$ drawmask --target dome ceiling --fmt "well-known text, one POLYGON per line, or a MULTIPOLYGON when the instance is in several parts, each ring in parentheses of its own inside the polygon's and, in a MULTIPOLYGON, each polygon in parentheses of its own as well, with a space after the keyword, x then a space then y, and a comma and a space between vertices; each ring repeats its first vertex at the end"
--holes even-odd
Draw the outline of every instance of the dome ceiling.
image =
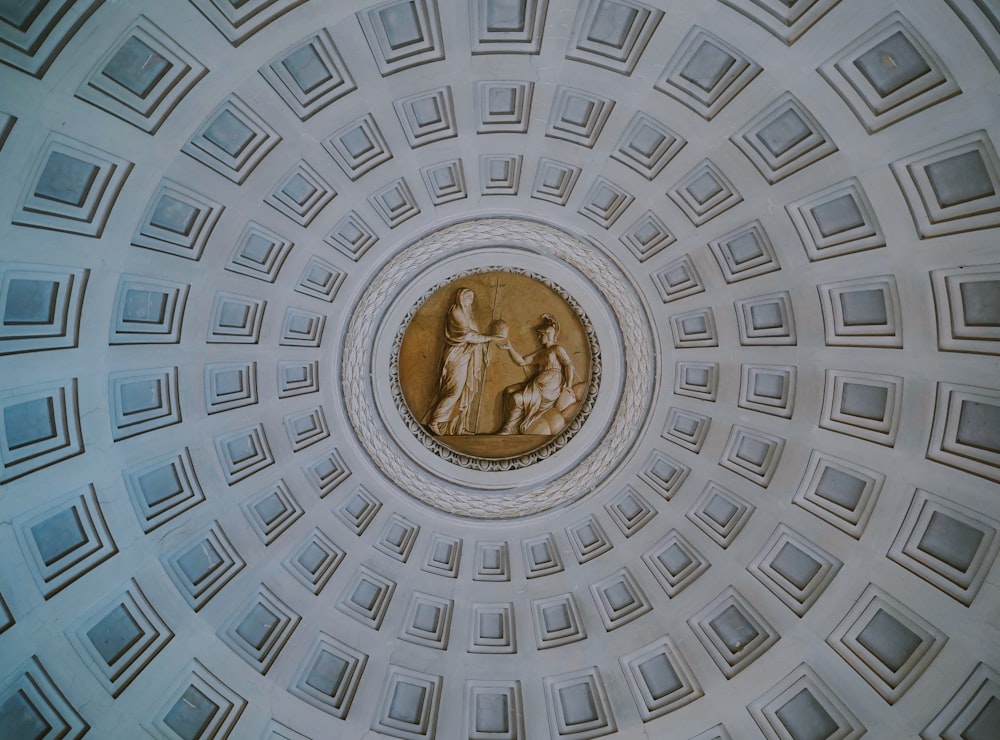
POLYGON ((14 737, 235 738, 713 738, 994 737, 1000 722, 1000 380, 1000 159, 1000 13, 989 0, 899 2, 848 0, 630 0, 146 1, 0 1, 0 409, 0 726, 14 737), (469 319, 495 339, 464 355, 490 365, 476 393, 483 422, 467 440, 426 425, 444 398, 435 380, 462 375, 445 351, 446 305, 461 287, 476 293, 469 319), (514 358, 558 344, 545 356, 574 378, 553 391, 514 358), (546 425, 518 427, 517 454, 489 456, 515 412, 546 425), (405 350, 403 333, 424 320, 426 350, 405 350))

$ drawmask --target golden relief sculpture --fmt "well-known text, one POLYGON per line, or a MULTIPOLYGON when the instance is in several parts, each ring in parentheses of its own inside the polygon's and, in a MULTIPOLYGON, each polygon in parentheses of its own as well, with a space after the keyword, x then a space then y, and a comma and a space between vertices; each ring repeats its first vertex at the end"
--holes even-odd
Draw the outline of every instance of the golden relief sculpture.
POLYGON ((448 448, 467 455, 484 458, 506 458, 524 454, 546 444, 573 422, 589 389, 591 370, 590 342, 580 317, 561 295, 538 279, 522 274, 495 271, 468 275, 438 289, 417 309, 405 330, 399 351, 398 368, 400 387, 410 411, 434 438, 448 448))

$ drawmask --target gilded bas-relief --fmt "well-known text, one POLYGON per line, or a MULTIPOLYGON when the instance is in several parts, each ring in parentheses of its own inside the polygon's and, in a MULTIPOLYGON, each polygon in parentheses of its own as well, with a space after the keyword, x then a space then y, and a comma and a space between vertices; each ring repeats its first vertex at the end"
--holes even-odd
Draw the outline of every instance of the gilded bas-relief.
POLYGON ((448 448, 473 457, 496 459, 518 456, 543 446, 575 419, 591 382, 591 352, 586 330, 577 313, 553 288, 528 275, 495 271, 463 276, 434 291, 416 311, 406 329, 399 349, 398 370, 401 390, 411 413, 435 439, 448 448))

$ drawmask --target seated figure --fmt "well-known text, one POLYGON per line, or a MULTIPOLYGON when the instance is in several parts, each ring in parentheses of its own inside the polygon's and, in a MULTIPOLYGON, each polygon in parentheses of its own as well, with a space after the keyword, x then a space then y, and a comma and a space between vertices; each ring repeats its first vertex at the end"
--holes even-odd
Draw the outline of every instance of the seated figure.
POLYGON ((498 344, 499 348, 507 351, 512 361, 524 368, 534 365, 534 371, 525 381, 509 386, 503 391, 502 408, 504 421, 497 434, 504 435, 527 434, 557 434, 565 426, 566 420, 564 413, 579 400, 578 395, 585 387, 585 383, 577 383, 575 368, 567 351, 557 343, 560 328, 558 321, 551 315, 546 313, 541 315, 539 322, 535 329, 541 348, 523 358, 509 343, 498 344))

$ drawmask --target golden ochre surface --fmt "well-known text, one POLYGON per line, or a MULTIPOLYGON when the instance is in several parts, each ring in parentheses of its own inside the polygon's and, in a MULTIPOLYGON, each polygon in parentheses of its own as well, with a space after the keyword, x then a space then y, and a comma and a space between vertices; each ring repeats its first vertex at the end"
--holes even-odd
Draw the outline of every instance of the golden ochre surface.
POLYGON ((401 390, 410 412, 444 445, 460 453, 483 458, 515 457, 543 446, 574 418, 590 384, 591 356, 585 329, 575 311, 556 291, 532 277, 506 272, 485 272, 456 279, 431 294, 417 310, 406 329, 399 350, 398 367, 401 390))

